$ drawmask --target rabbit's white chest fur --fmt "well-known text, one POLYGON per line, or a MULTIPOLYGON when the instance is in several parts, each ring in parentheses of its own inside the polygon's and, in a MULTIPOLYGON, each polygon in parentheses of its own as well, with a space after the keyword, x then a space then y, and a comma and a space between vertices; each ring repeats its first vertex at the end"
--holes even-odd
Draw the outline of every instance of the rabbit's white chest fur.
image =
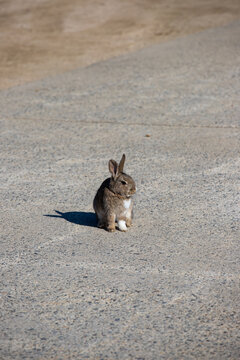
POLYGON ((131 217, 131 199, 125 199, 127 200, 123 200, 124 214, 126 217, 130 219, 131 217))
POLYGON ((122 204, 123 206, 121 210, 120 209, 120 213, 117 213, 117 214, 116 218, 118 222, 118 218, 122 216, 126 216, 127 218, 131 219, 131 199, 126 199, 124 200, 123 200, 122 204))
MULTIPOLYGON (((123 215, 127 217, 125 218, 131 219, 131 199, 125 199, 127 200, 123 200, 123 206, 124 210, 122 214, 123 215)), ((127 228, 125 220, 118 220, 118 225, 120 230, 123 231, 127 231, 127 228)))
POLYGON ((125 209, 128 210, 130 207, 131 203, 131 199, 126 199, 128 200, 124 200, 123 203, 125 209))

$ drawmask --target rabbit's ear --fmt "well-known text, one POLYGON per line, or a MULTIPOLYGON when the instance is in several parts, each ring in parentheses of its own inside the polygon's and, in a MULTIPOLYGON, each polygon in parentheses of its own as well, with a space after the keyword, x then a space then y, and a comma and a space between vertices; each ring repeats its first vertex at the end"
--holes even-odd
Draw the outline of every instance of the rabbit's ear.
POLYGON ((121 160, 119 164, 119 172, 123 172, 124 162, 125 164, 125 157, 126 159, 125 154, 123 154, 121 160))
POLYGON ((119 172, 119 168, 117 162, 114 160, 109 160, 109 170, 112 175, 113 178, 117 178, 115 177, 117 176, 119 172))

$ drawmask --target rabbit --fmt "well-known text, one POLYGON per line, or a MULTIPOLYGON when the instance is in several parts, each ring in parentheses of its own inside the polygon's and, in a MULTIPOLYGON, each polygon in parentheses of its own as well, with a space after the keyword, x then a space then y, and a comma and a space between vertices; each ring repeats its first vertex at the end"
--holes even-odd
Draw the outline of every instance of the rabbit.
POLYGON ((109 170, 112 176, 108 178, 102 183, 95 196, 93 203, 93 207, 98 220, 98 227, 103 228, 110 232, 116 231, 115 222, 117 222, 119 230, 125 232, 132 224, 132 211, 133 205, 132 196, 136 191, 136 186, 132 177, 124 173, 123 169, 125 161, 125 154, 123 154, 119 164, 114 160, 109 160, 109 170))

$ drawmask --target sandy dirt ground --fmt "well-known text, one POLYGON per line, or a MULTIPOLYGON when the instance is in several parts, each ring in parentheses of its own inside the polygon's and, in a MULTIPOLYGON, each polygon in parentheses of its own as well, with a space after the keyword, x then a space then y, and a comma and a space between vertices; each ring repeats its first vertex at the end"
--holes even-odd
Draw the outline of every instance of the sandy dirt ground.
POLYGON ((0 0, 0 89, 6 88, 94 63, 120 54, 139 49, 147 45, 167 40, 213 27, 224 25, 240 17, 240 0, 223 1, 219 0, 122 0, 33 0, 0 0))

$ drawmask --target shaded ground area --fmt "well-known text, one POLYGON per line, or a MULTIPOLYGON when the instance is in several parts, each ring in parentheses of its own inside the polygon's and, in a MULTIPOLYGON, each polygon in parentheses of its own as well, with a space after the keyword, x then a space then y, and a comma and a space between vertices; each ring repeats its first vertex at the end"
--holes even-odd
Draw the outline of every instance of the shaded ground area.
POLYGON ((178 36, 196 32, 211 27, 220 26, 240 17, 240 0, 230 0, 223 2, 216 0, 206 0, 202 1, 190 0, 181 1, 175 0, 166 0, 160 1, 150 0, 146 1, 136 0, 111 1, 101 0, 58 0, 48 1, 42 0, 30 1, 2 0, 0 4, 0 88, 5 88, 83 66, 114 56, 141 48, 149 44, 167 40, 178 36))

